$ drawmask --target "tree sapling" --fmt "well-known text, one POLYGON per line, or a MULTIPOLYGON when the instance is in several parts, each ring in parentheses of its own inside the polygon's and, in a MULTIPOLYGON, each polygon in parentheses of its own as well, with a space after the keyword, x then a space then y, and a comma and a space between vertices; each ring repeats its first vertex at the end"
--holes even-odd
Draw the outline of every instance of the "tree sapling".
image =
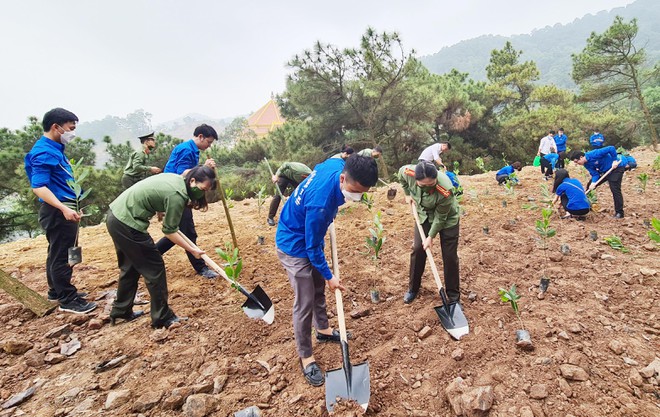
POLYGON ((546 266, 549 261, 547 252, 548 246, 547 239, 551 238, 556 235, 556 230, 550 226, 550 218, 553 212, 551 208, 542 208, 542 220, 536 220, 536 230, 540 237, 542 244, 542 248, 544 253, 543 274, 541 278, 540 289, 543 294, 546 290, 551 278, 546 275, 546 266))
MULTIPOLYGON (((89 174, 89 168, 82 166, 83 158, 81 158, 77 163, 72 160, 72 173, 73 179, 68 179, 67 184, 76 196, 70 201, 63 203, 68 207, 84 216, 83 211, 85 207, 81 207, 81 202, 88 196, 92 189, 90 188, 83 191, 82 184, 89 174)), ((78 245, 79 227, 76 234, 75 242, 73 247, 68 248, 68 265, 73 266, 81 262, 82 262, 82 248, 78 245)))
POLYGON ((533 346, 529 332, 525 328, 520 315, 518 301, 522 297, 517 294, 515 284, 513 284, 509 290, 502 288, 499 289, 499 294, 502 302, 509 303, 514 311, 521 325, 521 329, 516 330, 516 345, 522 349, 529 350, 533 349, 533 346))
POLYGON ((231 287, 240 292, 237 282, 240 274, 242 270, 242 260, 239 255, 239 248, 232 248, 231 244, 227 242, 225 245, 225 249, 217 248, 216 249, 217 254, 225 261, 225 266, 224 270, 226 274, 232 282, 231 287))
POLYGON ((380 253, 382 249, 382 246, 386 240, 384 233, 384 228, 381 221, 381 213, 379 210, 374 217, 373 222, 373 227, 369 229, 370 236, 366 238, 366 247, 374 253, 370 256, 374 262, 374 275, 372 279, 372 286, 370 291, 371 295, 371 299, 373 303, 377 303, 380 301, 379 292, 375 285, 376 278, 379 272, 380 253))

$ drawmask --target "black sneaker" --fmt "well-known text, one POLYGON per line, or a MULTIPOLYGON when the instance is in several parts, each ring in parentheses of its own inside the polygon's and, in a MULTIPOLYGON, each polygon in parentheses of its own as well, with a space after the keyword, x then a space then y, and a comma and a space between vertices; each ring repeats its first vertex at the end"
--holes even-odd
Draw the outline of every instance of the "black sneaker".
MULTIPOLYGON (((55 302, 59 301, 56 294, 52 293, 49 292, 47 297, 48 301, 52 301, 55 302)), ((89 294, 86 292, 79 292, 76 294, 77 298, 87 299, 85 298, 87 298, 89 294)))
POLYGON ((81 298, 77 298, 72 301, 67 303, 61 303, 59 307, 59 311, 74 313, 79 314, 85 314, 90 312, 97 308, 97 304, 93 302, 88 302, 81 298))
POLYGON ((275 226, 275 222, 273 218, 268 218, 267 220, 267 224, 270 226, 275 226))
POLYGON ((169 329, 172 325, 179 323, 183 321, 187 321, 189 317, 179 317, 175 315, 167 319, 162 322, 156 324, 152 324, 152 328, 156 329, 163 328, 169 329))
POLYGON ((218 277, 218 273, 217 273, 206 266, 198 273, 198 274, 205 278, 210 279, 214 279, 218 277))
MULTIPOLYGON (((327 335, 316 332, 316 337, 317 341, 321 343, 330 342, 339 343, 340 341, 340 334, 339 330, 333 328, 332 335, 327 335)), ((349 332, 347 332, 347 339, 352 339, 352 334, 349 332)))
POLYGON ((417 292, 413 291, 407 291, 404 296, 403 299, 404 303, 406 304, 410 304, 417 296, 417 292))
POLYGON ((617 219, 621 219, 624 218, 624 214, 621 212, 617 212, 619 213, 616 213, 613 217, 617 219))
POLYGON ((300 364, 304 377, 309 384, 316 387, 320 386, 324 384, 324 377, 322 372, 320 368, 316 362, 309 363, 304 369, 301 361, 300 364))

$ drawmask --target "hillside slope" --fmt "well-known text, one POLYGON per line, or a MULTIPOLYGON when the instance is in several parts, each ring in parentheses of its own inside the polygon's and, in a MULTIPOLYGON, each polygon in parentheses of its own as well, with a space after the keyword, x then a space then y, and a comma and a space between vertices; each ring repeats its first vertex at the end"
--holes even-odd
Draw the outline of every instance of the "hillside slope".
MULTIPOLYGON (((533 227, 541 212, 522 208, 523 204, 540 201, 540 172, 528 166, 521 173, 522 184, 512 196, 496 185, 493 172, 461 178, 465 190, 460 245, 462 300, 471 328, 470 334, 457 343, 443 330, 432 307, 440 302, 428 267, 423 279, 421 296, 410 305, 404 305, 413 224, 400 192, 395 201, 388 201, 384 187, 376 192, 376 209, 381 210, 387 237, 380 270, 375 271, 363 245, 373 216, 364 206, 349 205, 337 218, 340 265, 347 291, 343 298, 348 313, 368 309, 370 314, 354 319, 347 315, 353 364, 368 360, 371 372, 370 416, 453 416, 444 389, 459 375, 474 386, 491 386, 494 399, 490 416, 657 416, 660 411, 659 376, 645 378, 638 374, 660 354, 660 255, 646 236, 645 220, 660 216, 660 176, 648 167, 656 154, 647 150, 635 150, 641 168, 623 177, 627 217, 620 222, 612 218, 612 197, 607 187, 599 188, 600 212, 592 213, 585 222, 551 218, 558 235, 549 242, 551 283, 545 300, 536 297, 543 256, 533 227), (514 331, 520 326, 509 306, 500 303, 497 290, 515 283, 519 287, 522 318, 537 348, 529 353, 516 348, 514 331), (603 242, 603 237, 617 233, 631 253, 616 252, 603 242), (587 379, 578 382, 561 376, 578 365, 587 379), (645 195, 636 191, 640 171, 651 176, 645 195), (374 286, 380 289, 383 303, 371 304, 368 291, 374 286), (569 244, 570 254, 560 255, 560 244, 569 244), (430 335, 422 339, 418 332, 429 325, 430 335), (589 239, 590 231, 597 231, 598 241, 589 239)), ((232 212, 245 265, 241 281, 249 289, 260 283, 275 303, 276 319, 272 326, 248 319, 239 308, 244 299, 223 281, 206 281, 194 275, 182 250, 175 248, 165 256, 171 305, 178 315, 191 317, 184 326, 170 331, 152 331, 148 319, 95 329, 108 300, 100 300, 100 309, 87 317, 57 314, 38 319, 5 294, 0 292, 1 345, 12 339, 33 344, 32 350, 17 356, 0 351, 0 399, 4 401, 38 382, 36 393, 16 408, 1 412, 1 416, 105 416, 128 415, 159 416, 195 415, 181 413, 181 401, 194 390, 206 395, 209 415, 224 416, 257 403, 265 416, 325 416, 324 388, 311 388, 300 375, 291 326, 292 292, 274 251, 275 228, 268 228, 253 199, 235 203, 232 212), (78 352, 57 364, 43 364, 43 353, 60 352, 60 345, 75 338, 82 346, 78 352), (124 354, 129 357, 116 368, 95 374, 95 365, 124 354), (69 322, 72 333, 49 339, 45 333, 69 322), (257 245, 257 235, 265 236, 266 245, 257 245)), ((75 284, 98 298, 116 288, 117 268, 113 246, 103 224, 81 230, 84 262, 74 270, 75 284)), ((46 290, 44 263, 47 243, 43 237, 0 245, 0 267, 44 295, 46 290)), ((210 252, 230 239, 222 207, 215 203, 208 212, 196 214, 200 246, 210 252)), ((338 345, 315 345, 315 355, 324 371, 342 366, 338 345)), ((336 326, 334 296, 327 295, 332 325, 336 326)), ((156 221, 150 229, 155 238, 161 237, 156 221)), ((582 179, 581 168, 571 166, 572 175, 582 179)), ((438 242, 433 249, 440 264, 438 242)))

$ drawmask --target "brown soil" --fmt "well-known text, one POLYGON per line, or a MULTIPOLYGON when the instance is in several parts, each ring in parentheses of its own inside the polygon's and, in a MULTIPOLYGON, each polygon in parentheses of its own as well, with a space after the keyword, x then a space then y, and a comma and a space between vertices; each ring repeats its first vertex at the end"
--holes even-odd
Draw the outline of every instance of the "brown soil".
MULTIPOLYGON (((403 415, 440 416, 453 415, 443 390, 458 375, 475 385, 493 385, 495 398, 490 415, 517 416, 523 407, 531 407, 535 415, 562 416, 656 416, 660 414, 658 381, 645 378, 639 387, 631 384, 631 370, 641 370, 660 354, 660 256, 647 237, 643 221, 660 215, 660 176, 649 167, 656 154, 647 150, 636 150, 640 168, 624 176, 625 220, 613 220, 611 193, 606 185, 598 190, 600 210, 585 221, 551 219, 558 235, 550 240, 547 272, 552 280, 545 300, 536 297, 544 256, 536 238, 534 223, 541 211, 521 208, 532 196, 540 205, 540 172, 529 166, 520 174, 522 184, 512 196, 496 185, 493 172, 461 178, 465 190, 460 247, 463 308, 470 322, 470 334, 456 342, 442 328, 432 307, 441 303, 428 267, 420 297, 410 305, 403 304, 414 224, 399 192, 395 201, 386 200, 387 186, 376 191, 376 208, 370 213, 365 206, 348 205, 337 218, 341 276, 348 289, 343 298, 347 312, 369 308, 368 315, 353 320, 347 313, 347 325, 354 337, 350 343, 352 363, 370 362, 371 398, 367 415, 399 416, 403 415), (521 326, 509 306, 500 303, 497 290, 515 283, 519 289, 522 320, 532 336, 535 351, 522 351, 515 346, 515 330, 521 326), (364 244, 375 210, 381 210, 387 237, 380 269, 375 271, 364 244), (579 365, 589 373, 588 381, 563 383, 559 366, 568 363, 579 365), (617 233, 631 253, 621 253, 610 248, 601 238, 617 233), (530 385, 546 384, 548 397, 540 400, 530 398, 530 385), (639 193, 637 175, 646 171, 650 177, 645 194, 639 193), (368 291, 373 287, 380 289, 382 303, 372 305, 368 291), (418 339, 418 331, 427 324, 432 330, 429 337, 418 339), (569 243, 571 252, 559 261, 561 243, 569 243), (620 342, 624 352, 617 354, 609 346, 613 340, 620 342), (451 355, 459 347, 464 357, 457 362, 451 355), (598 232, 597 242, 588 238, 591 230, 598 232), (601 255, 612 255, 615 260, 601 259, 601 255)), ((149 328, 149 319, 92 330, 78 316, 56 313, 38 320, 6 294, 0 292, 2 340, 15 339, 33 342, 36 351, 53 351, 68 338, 46 339, 44 333, 69 321, 83 348, 60 364, 36 366, 26 365, 26 355, 0 354, 0 397, 3 401, 41 379, 44 384, 18 408, 30 416, 72 415, 76 406, 85 415, 130 415, 136 399, 149 390, 162 393, 162 400, 142 415, 149 416, 180 415, 182 411, 166 409, 172 389, 203 384, 218 376, 227 376, 213 416, 225 416, 251 405, 258 405, 266 416, 325 416, 324 388, 312 388, 303 380, 297 359, 290 318, 293 294, 273 248, 275 229, 266 225, 266 205, 258 215, 256 200, 236 202, 232 211, 244 265, 241 281, 248 289, 260 284, 275 302, 276 318, 273 326, 246 318, 240 307, 245 299, 222 280, 210 282, 195 275, 182 250, 175 247, 165 256, 171 305, 177 314, 191 318, 182 326, 163 335, 149 328), (130 402, 113 410, 103 409, 109 390, 130 390, 130 402), (121 355, 130 356, 123 366, 95 374, 95 365, 121 355), (265 236, 266 245, 257 245, 257 235, 265 236)), ((74 268, 75 285, 95 296, 115 288, 118 271, 113 246, 103 224, 81 230, 84 263, 74 268)), ((45 295, 45 236, 0 245, 0 267, 19 276, 25 284, 45 295)), ((216 203, 208 212, 195 214, 200 246, 210 252, 231 240, 222 207, 216 203)), ((341 354, 338 345, 314 345, 315 355, 323 370, 341 368, 341 354)), ((334 297, 327 291, 332 324, 336 326, 334 297)), ((150 231, 156 239, 162 235, 155 221, 150 231)), ((580 167, 572 166, 570 171, 584 182, 580 167)), ((441 261, 438 241, 433 248, 439 265, 441 261)), ((102 315, 106 301, 92 316, 102 315)))

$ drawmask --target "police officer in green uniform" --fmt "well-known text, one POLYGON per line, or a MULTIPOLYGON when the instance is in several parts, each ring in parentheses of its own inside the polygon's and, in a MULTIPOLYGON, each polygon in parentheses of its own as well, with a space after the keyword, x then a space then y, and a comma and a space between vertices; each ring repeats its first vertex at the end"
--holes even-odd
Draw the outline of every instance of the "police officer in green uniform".
POLYGON ((375 159, 378 159, 382 154, 382 147, 379 145, 372 149, 370 148, 366 148, 358 152, 357 154, 361 156, 367 157, 371 157, 375 159))
POLYGON ((123 175, 121 180, 122 186, 126 189, 130 187, 139 181, 151 174, 157 174, 163 171, 159 167, 149 166, 149 156, 151 152, 156 146, 154 132, 150 132, 152 133, 139 137, 142 144, 142 150, 133 152, 130 157, 124 170, 123 175))
POLYGON ((409 304, 415 299, 418 293, 427 258, 425 250, 431 247, 433 240, 439 233, 440 237, 446 293, 450 302, 458 301, 460 297, 459 288, 459 261, 457 252, 459 236, 459 207, 455 197, 453 185, 447 175, 437 170, 433 162, 427 161, 421 161, 416 165, 405 165, 399 171, 399 179, 404 191, 406 203, 409 204, 414 201, 424 231, 427 236, 423 242, 416 225, 414 229, 414 241, 410 259, 409 287, 404 297, 404 303, 409 304))
POLYGON ((117 296, 109 315, 113 325, 118 318, 129 322, 143 315, 142 311, 133 312, 133 307, 139 278, 142 274, 151 299, 151 312, 152 328, 168 327, 180 321, 168 305, 168 294, 165 265, 162 256, 148 232, 151 217, 158 212, 164 212, 162 231, 167 239, 191 253, 198 260, 204 252, 193 247, 177 234, 182 215, 186 207, 205 211, 207 204, 204 191, 215 189, 217 183, 214 169, 206 166, 196 166, 183 175, 168 173, 147 178, 125 191, 110 204, 106 224, 116 250, 120 272, 118 282, 117 296))
POLYGON ((275 225, 274 217, 276 214, 281 201, 280 194, 285 194, 284 193, 289 185, 294 189, 311 173, 311 169, 302 163, 296 162, 284 162, 272 177, 272 181, 279 188, 280 192, 276 193, 271 202, 268 215, 267 222, 271 227, 275 225))

